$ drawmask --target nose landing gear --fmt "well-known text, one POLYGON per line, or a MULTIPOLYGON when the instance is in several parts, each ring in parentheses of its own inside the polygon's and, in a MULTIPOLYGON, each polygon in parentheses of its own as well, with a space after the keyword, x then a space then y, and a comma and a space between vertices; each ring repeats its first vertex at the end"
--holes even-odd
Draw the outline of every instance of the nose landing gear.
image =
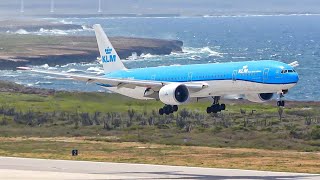
POLYGON ((281 92, 280 94, 279 92, 279 97, 277 102, 277 106, 280 107, 284 107, 285 105, 285 101, 283 100, 285 92, 281 92))

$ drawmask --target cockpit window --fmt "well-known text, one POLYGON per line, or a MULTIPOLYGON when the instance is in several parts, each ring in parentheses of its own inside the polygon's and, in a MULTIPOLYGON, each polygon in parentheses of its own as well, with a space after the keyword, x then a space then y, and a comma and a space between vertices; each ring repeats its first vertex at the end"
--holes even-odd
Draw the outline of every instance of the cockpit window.
POLYGON ((292 73, 297 72, 295 70, 291 69, 289 70, 282 70, 281 73, 284 74, 288 73, 292 73))

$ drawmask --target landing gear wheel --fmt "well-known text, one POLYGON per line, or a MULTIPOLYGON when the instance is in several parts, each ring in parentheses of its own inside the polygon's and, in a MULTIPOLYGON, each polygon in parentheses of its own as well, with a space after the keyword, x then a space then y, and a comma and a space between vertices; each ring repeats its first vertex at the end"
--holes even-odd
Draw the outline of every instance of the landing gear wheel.
POLYGON ((212 111, 211 112, 211 107, 207 107, 207 110, 206 110, 209 115, 212 111))
POLYGON ((211 109, 212 113, 216 113, 220 111, 220 105, 219 104, 215 104, 212 106, 211 107, 212 111, 211 109))
POLYGON ((285 101, 277 101, 277 106, 282 107, 286 106, 285 105, 285 101))
POLYGON ((212 105, 213 106, 207 107, 207 110, 206 110, 208 114, 213 113, 217 113, 222 111, 226 109, 226 105, 225 104, 221 104, 220 106, 219 102, 220 98, 219 96, 215 96, 214 98, 213 96, 214 101, 212 105))
POLYGON ((164 110, 165 109, 161 108, 159 110, 159 115, 163 115, 164 114, 164 110))
POLYGON ((164 107, 159 109, 159 115, 163 115, 164 114, 168 115, 174 112, 178 111, 178 106, 177 105, 171 106, 173 105, 165 105, 164 107))
POLYGON ((284 94, 285 94, 289 91, 281 91, 283 92, 279 93, 279 97, 277 102, 277 106, 280 107, 284 107, 285 105, 285 101, 283 100, 284 96, 284 94))
POLYGON ((178 106, 176 105, 173 106, 173 111, 176 112, 178 111, 178 106))
POLYGON ((226 105, 225 104, 221 104, 220 107, 221 110, 225 110, 226 109, 226 105))

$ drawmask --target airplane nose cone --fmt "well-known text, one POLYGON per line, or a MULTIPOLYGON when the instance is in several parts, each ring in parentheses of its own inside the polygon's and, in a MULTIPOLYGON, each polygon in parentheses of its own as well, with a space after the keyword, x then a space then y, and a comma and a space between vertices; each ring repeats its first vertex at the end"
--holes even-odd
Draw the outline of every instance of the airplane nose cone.
POLYGON ((296 84, 299 80, 299 76, 296 72, 293 76, 293 79, 296 84))

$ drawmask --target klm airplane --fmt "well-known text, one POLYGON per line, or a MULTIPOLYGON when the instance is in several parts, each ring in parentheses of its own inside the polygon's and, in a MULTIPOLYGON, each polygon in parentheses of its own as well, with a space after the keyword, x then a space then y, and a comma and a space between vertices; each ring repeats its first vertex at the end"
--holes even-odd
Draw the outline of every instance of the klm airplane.
POLYGON ((64 76, 76 80, 83 81, 101 86, 113 92, 137 99, 157 99, 164 103, 164 107, 159 109, 159 115, 170 114, 178 110, 178 106, 190 102, 191 99, 212 98, 213 104, 206 109, 207 113, 216 113, 226 109, 226 105, 219 103, 220 98, 231 95, 242 95, 250 101, 261 103, 271 100, 275 93, 278 95, 277 105, 281 107, 285 105, 283 98, 290 88, 294 87, 297 83, 299 79, 298 75, 294 68, 299 65, 297 61, 289 64, 271 60, 252 61, 221 63, 217 63, 190 65, 184 65, 156 67, 132 69, 127 69, 122 62, 101 26, 97 24, 93 26, 95 31, 101 57, 101 62, 103 66, 105 74, 104 76, 91 76, 38 70, 25 67, 20 67, 21 70, 29 70, 35 72, 64 76))

